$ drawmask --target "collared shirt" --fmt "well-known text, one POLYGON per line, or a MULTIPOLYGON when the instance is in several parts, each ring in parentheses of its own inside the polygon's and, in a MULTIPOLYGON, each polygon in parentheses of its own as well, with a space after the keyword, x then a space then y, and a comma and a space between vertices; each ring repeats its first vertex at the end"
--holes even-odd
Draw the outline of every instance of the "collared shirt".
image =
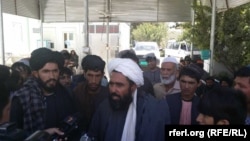
POLYGON ((180 115, 180 119, 179 124, 182 125, 191 125, 191 115, 192 105, 192 101, 186 101, 182 100, 182 106, 180 115))
POLYGON ((158 99, 163 99, 167 96, 165 95, 173 94, 177 93, 181 91, 179 82, 180 81, 176 80, 173 87, 171 88, 167 91, 166 90, 165 85, 162 83, 158 83, 154 85, 154 89, 155 97, 158 99))

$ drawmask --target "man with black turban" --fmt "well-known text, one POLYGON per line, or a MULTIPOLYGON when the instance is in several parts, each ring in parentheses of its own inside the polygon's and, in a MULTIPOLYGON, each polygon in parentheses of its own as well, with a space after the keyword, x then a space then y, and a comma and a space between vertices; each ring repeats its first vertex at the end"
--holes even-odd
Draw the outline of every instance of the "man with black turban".
POLYGON ((62 54, 61 56, 61 53, 57 51, 53 51, 47 48, 39 48, 35 50, 31 53, 30 61, 29 59, 30 63, 30 66, 33 71, 36 70, 36 71, 40 69, 48 62, 53 62, 57 64, 58 64, 59 69, 60 68, 62 68, 64 64, 64 58, 62 54))
POLYGON ((73 102, 67 90, 62 86, 58 82, 59 75, 60 69, 63 66, 64 62, 62 55, 58 52, 45 48, 38 48, 31 53, 30 61, 30 65, 32 72, 32 76, 25 81, 22 88, 15 92, 11 104, 10 117, 10 121, 16 123, 18 128, 23 129, 26 133, 27 137, 33 133, 38 130, 42 130, 47 129, 46 131, 56 131, 58 133, 63 134, 59 130, 55 128, 60 126, 65 117, 72 115, 74 111, 73 102))
POLYGON ((98 106, 103 100, 104 99, 108 97, 108 89, 106 86, 102 86, 101 83, 102 79, 104 75, 105 62, 99 56, 95 55, 88 55, 82 59, 82 63, 81 64, 83 71, 83 73, 85 80, 77 85, 74 90, 74 96, 73 94, 74 101, 78 110, 82 115, 82 119, 80 123, 81 123, 79 127, 81 128, 84 133, 88 130, 90 122, 95 111, 98 106))

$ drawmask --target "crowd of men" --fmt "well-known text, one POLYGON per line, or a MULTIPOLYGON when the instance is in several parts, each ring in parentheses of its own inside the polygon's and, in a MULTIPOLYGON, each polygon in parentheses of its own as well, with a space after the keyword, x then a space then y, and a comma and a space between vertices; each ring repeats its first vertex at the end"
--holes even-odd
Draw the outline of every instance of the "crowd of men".
POLYGON ((204 71, 201 60, 196 62, 191 62, 189 57, 179 62, 173 57, 165 57, 159 66, 157 64, 157 58, 152 54, 148 54, 145 58, 148 63, 148 69, 143 71, 140 67, 138 58, 132 50, 125 50, 120 52, 117 57, 106 63, 99 55, 88 55, 81 59, 80 65, 83 73, 77 74, 67 64, 65 52, 53 51, 47 48, 38 48, 31 53, 30 58, 25 62, 21 61, 15 62, 10 68, 4 65, 0 65, 0 123, 12 122, 16 124, 17 128, 24 130, 24 137, 27 138, 38 131, 42 131, 50 135, 48 140, 93 141, 165 141, 165 127, 169 125, 230 125, 234 124, 241 125, 250 125, 250 66, 245 66, 235 72, 233 80, 224 78, 218 83, 214 78, 204 71), (109 78, 105 77, 105 67, 107 67, 109 78))

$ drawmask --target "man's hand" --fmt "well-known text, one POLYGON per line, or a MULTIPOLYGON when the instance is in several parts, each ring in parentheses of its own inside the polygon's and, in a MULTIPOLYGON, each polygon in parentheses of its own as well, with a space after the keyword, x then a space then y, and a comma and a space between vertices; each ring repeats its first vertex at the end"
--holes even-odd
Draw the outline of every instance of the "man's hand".
POLYGON ((51 128, 44 130, 51 135, 56 134, 60 135, 64 135, 64 132, 60 131, 59 128, 51 128))
MULTIPOLYGON (((58 134, 56 135, 63 136, 64 134, 64 132, 60 131, 59 128, 49 128, 45 130, 44 131, 51 135, 58 134)), ((68 139, 66 138, 62 139, 55 139, 52 141, 65 141, 68 139)))

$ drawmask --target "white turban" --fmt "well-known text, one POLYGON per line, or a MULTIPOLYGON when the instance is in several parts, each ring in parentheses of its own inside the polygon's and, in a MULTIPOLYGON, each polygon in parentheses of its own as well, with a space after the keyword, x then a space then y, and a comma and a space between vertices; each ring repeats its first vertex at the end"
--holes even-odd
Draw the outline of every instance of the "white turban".
POLYGON ((127 77, 132 81, 139 87, 143 85, 144 84, 143 73, 141 69, 138 64, 136 64, 133 60, 125 58, 116 58, 112 60, 107 64, 109 75, 110 75, 113 70, 120 72, 125 76, 127 77))
POLYGON ((169 62, 176 64, 178 64, 178 62, 175 57, 167 57, 163 59, 162 63, 169 62))

